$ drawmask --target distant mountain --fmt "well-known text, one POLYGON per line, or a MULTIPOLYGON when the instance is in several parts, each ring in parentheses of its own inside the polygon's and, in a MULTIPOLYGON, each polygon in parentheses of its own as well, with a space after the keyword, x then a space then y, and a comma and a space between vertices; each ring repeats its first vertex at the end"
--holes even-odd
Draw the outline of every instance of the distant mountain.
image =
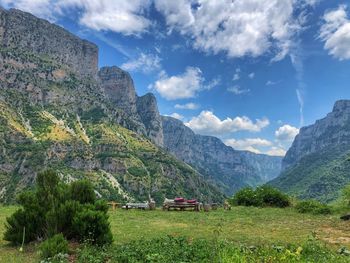
POLYGON ((340 100, 335 103, 333 111, 324 118, 309 126, 301 128, 292 145, 282 162, 282 167, 283 171, 279 177, 269 183, 279 188, 286 192, 301 198, 314 198, 323 201, 331 201, 338 197, 340 189, 350 182, 350 100, 340 100))
POLYGON ((159 202, 165 197, 183 196, 197 198, 203 201, 220 201, 225 197, 218 189, 207 182, 202 175, 186 164, 176 159, 161 148, 163 141, 162 121, 159 114, 155 97, 151 93, 140 97, 136 94, 132 79, 128 73, 116 67, 106 67, 98 69, 98 48, 90 42, 82 40, 58 26, 15 9, 5 10, 0 8, 0 201, 11 201, 17 193, 32 186, 38 172, 49 167, 58 171, 63 180, 70 181, 82 178, 88 179, 94 184, 98 194, 108 199, 121 200, 145 200, 149 194, 159 202))
POLYGON ((189 164, 206 177, 211 182, 217 185, 223 191, 227 194, 231 195, 240 188, 248 186, 255 186, 263 184, 279 175, 280 171, 282 158, 242 151, 235 150, 231 147, 227 146, 219 139, 215 137, 195 134, 190 128, 186 126, 180 121, 171 117, 162 116, 164 139, 164 148, 176 156, 179 159, 189 164))

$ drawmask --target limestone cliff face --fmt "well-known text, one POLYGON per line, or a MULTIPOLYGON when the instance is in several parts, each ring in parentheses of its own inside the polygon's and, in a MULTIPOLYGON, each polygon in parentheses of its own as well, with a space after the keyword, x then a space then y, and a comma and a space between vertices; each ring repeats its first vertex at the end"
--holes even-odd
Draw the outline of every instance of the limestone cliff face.
POLYGON ((139 98, 136 93, 132 78, 129 73, 115 66, 111 67, 105 67, 101 68, 98 74, 98 78, 106 96, 115 106, 125 112, 125 113, 134 124, 131 128, 141 134, 143 134, 148 137, 159 146, 163 146, 163 137, 162 124, 155 96, 149 93, 139 98))
POLYGON ((295 164, 306 155, 311 154, 336 145, 341 145, 350 144, 350 100, 341 100, 336 102, 331 113, 329 113, 324 119, 317 120, 315 124, 301 128, 293 143, 282 162, 282 166, 283 170, 287 169, 295 164))
POLYGON ((166 117, 162 116, 164 136, 164 147, 178 158, 194 167, 203 174, 211 181, 219 186, 225 193, 229 195, 241 188, 247 186, 255 186, 266 182, 276 177, 280 173, 281 158, 264 155, 258 155, 253 153, 242 151, 237 151, 230 147, 225 145, 222 141, 215 137, 198 135, 180 121, 171 117, 166 117))
POLYGON ((346 184, 350 183, 350 100, 340 100, 335 103, 332 111, 324 118, 316 121, 315 124, 301 128, 293 143, 282 162, 283 169, 281 174, 275 179, 270 182, 271 185, 297 197, 306 199, 311 198, 327 202, 332 201, 339 197, 340 191, 346 184))
POLYGON ((57 62, 67 65, 77 73, 84 76, 96 76, 98 69, 98 49, 96 45, 85 40, 79 38, 60 27, 50 23, 45 20, 39 19, 32 15, 15 9, 5 10, 0 7, 0 43, 3 48, 16 48, 37 54, 44 55, 48 55, 57 62))
POLYGON ((139 119, 137 115, 136 100, 137 100, 136 93, 134 86, 133 81, 128 73, 115 66, 111 67, 102 67, 98 73, 99 80, 104 91, 107 96, 117 107, 121 109, 127 114, 131 116, 135 117, 135 119, 139 119))
POLYGON ((153 140, 158 146, 164 146, 163 131, 162 122, 160 114, 159 114, 157 102, 155 97, 152 93, 148 93, 145 95, 137 98, 137 110, 142 122, 146 128, 147 136, 153 140))

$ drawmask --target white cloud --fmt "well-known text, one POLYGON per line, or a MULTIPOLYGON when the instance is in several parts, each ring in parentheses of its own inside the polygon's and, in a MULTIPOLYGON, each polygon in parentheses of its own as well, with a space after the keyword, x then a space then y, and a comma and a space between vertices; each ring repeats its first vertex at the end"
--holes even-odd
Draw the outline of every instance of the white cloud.
POLYGON ((240 95, 245 93, 249 93, 250 91, 250 89, 241 89, 239 85, 236 85, 232 87, 227 89, 227 91, 228 91, 235 94, 236 95, 240 95))
POLYGON ((189 127, 196 132, 200 134, 214 135, 218 135, 227 134, 238 131, 246 131, 257 132, 270 124, 268 118, 258 119, 254 122, 245 116, 241 117, 229 118, 222 120, 215 116, 213 112, 209 111, 203 111, 197 116, 193 118, 188 122, 184 124, 189 127))
POLYGON ((239 80, 240 78, 240 77, 239 73, 235 73, 233 79, 233 81, 239 80))
POLYGON ((340 60, 350 59, 350 20, 347 15, 346 10, 347 6, 341 5, 338 9, 326 12, 323 18, 324 19, 324 23, 321 28, 319 37, 325 42, 324 47, 329 53, 331 55, 340 60))
POLYGON ((274 143, 268 140, 260 138, 248 138, 239 140, 233 139, 228 139, 224 141, 225 144, 232 147, 236 150, 241 150, 248 151, 259 154, 265 154, 273 156, 284 156, 286 152, 283 148, 275 146, 274 143))
POLYGON ((282 148, 278 147, 271 147, 271 149, 264 153, 271 156, 281 156, 281 157, 285 156, 286 152, 286 150, 282 148))
POLYGON ((47 19, 51 21, 55 20, 54 16, 54 12, 55 8, 52 7, 55 5, 53 1, 47 0, 0 0, 0 5, 1 5, 7 8, 16 8, 33 14, 39 17, 47 19))
POLYGON ((91 29, 99 31, 103 30, 107 30, 120 33, 127 35, 135 34, 136 35, 146 31, 151 24, 151 21, 145 17, 145 13, 151 4, 150 0, 115 1, 107 0, 23 0, 0 0, 0 3, 6 7, 14 7, 31 13, 40 17, 54 21, 58 16, 62 16, 66 13, 68 13, 73 10, 77 10, 79 15, 79 23, 91 29))
POLYGON ((176 109, 180 109, 193 110, 198 109, 200 106, 198 104, 192 103, 188 103, 184 104, 176 104, 175 107, 176 109))
POLYGON ((136 59, 129 60, 129 61, 121 65, 121 68, 127 71, 140 71, 147 74, 148 73, 161 69, 160 59, 157 55, 147 54, 141 53, 139 57, 136 59))
POLYGON ((255 73, 251 72, 253 73, 251 73, 247 76, 251 79, 253 79, 255 77, 255 73))
POLYGON ((278 128, 275 132, 275 136, 278 141, 285 142, 292 142, 297 134, 299 133, 299 129, 290 125, 286 124, 278 128))
POLYGON ((269 80, 268 80, 265 85, 268 86, 272 86, 277 84, 280 82, 276 82, 269 80))
POLYGON ((188 67, 183 74, 169 77, 164 72, 161 75, 159 80, 155 82, 152 86, 161 96, 168 100, 172 100, 181 99, 191 98, 195 97, 198 92, 207 88, 203 86, 204 79, 202 73, 200 69, 196 67, 188 67))
POLYGON ((180 114, 176 113, 173 113, 169 115, 165 115, 168 116, 181 120, 183 120, 184 116, 180 114))
POLYGON ((192 38, 194 47, 200 50, 213 53, 226 52, 229 57, 241 57, 247 55, 255 57, 269 51, 275 52, 276 60, 282 59, 287 55, 292 44, 293 37, 301 28, 300 21, 294 18, 294 12, 298 7, 302 6, 306 3, 312 3, 315 1, 277 0, 255 0, 233 1, 222 0, 210 1, 201 0, 185 1, 184 0, 178 1, 155 0, 155 6, 158 11, 164 15, 167 24, 170 31, 175 30, 192 38))
POLYGON ((269 141, 264 139, 258 138, 247 138, 245 139, 240 140, 232 139, 228 139, 224 141, 225 144, 237 150, 245 150, 257 153, 261 153, 261 151, 255 148, 255 146, 262 147, 272 146, 272 142, 269 141))

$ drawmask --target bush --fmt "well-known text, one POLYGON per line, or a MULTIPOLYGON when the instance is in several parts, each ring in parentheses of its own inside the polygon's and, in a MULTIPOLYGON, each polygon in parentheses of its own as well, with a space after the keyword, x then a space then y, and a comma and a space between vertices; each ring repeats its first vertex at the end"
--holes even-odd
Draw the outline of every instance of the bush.
POLYGON ((25 243, 39 239, 45 239, 60 233, 67 239, 92 240, 92 243, 100 245, 113 242, 107 215, 108 207, 105 201, 100 200, 96 201, 94 191, 91 184, 87 181, 75 182, 70 186, 60 183, 57 174, 52 171, 47 171, 38 175, 37 180, 37 186, 35 191, 25 192, 19 196, 18 201, 22 207, 9 217, 7 219, 5 234, 4 239, 15 244, 21 244, 25 228, 25 243))
POLYGON ((301 201, 295 206, 296 210, 300 213, 322 214, 324 215, 327 214, 331 214, 332 211, 331 211, 330 207, 315 200, 307 200, 305 201, 301 201))
POLYGON ((82 204, 90 203, 91 204, 95 203, 96 198, 94 190, 92 185, 89 181, 85 180, 81 180, 83 181, 78 181, 74 182, 71 184, 70 189, 71 199, 75 200, 81 203, 82 204))
POLYGON ((255 190, 249 187, 242 189, 236 193, 230 201, 231 205, 245 206, 249 206, 262 207, 266 206, 273 207, 281 207, 281 208, 290 206, 290 202, 289 197, 278 190, 269 186, 262 186, 255 189, 255 190))
POLYGON ((64 237, 62 234, 57 234, 43 242, 40 246, 40 255, 42 259, 45 259, 52 258, 59 254, 67 254, 68 252, 68 242, 64 237))
POLYGON ((257 196, 261 203, 265 206, 278 207, 282 208, 290 206, 290 201, 288 195, 287 195, 276 189, 272 187, 268 186, 260 186, 262 187, 258 187, 255 191, 257 196))
POLYGON ((259 206, 262 204, 261 203, 255 192, 255 190, 249 187, 248 187, 238 191, 229 202, 233 205, 242 206, 259 206))
POLYGON ((78 237, 80 241, 88 243, 100 245, 112 243, 112 234, 110 230, 110 226, 108 220, 108 216, 104 212, 100 211, 95 211, 91 209, 86 208, 75 215, 73 221, 73 228, 78 237))

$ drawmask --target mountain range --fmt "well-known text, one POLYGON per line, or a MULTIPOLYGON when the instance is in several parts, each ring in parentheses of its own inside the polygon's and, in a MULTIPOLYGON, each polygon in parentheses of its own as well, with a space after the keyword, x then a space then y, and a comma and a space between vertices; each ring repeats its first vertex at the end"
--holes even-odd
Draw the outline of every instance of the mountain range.
POLYGON ((48 168, 56 169, 64 181, 72 181, 83 178, 90 180, 95 186, 96 194, 112 200, 144 200, 151 196, 159 203, 166 197, 182 196, 208 202, 220 202, 240 189, 249 186, 254 187, 267 183, 300 198, 314 198, 328 202, 338 198, 341 187, 350 182, 349 170, 350 166, 350 101, 343 100, 336 102, 333 111, 313 125, 302 128, 284 158, 236 150, 226 145, 219 138, 196 134, 180 120, 160 115, 155 97, 151 92, 141 96, 137 95, 132 78, 129 73, 116 66, 98 68, 98 49, 95 44, 81 39, 58 26, 16 9, 0 9, 0 201, 11 202, 18 193, 33 186, 38 171, 48 168))
MULTIPOLYGON (((167 149, 172 153, 176 153, 171 141, 163 139, 169 137, 169 128, 159 113, 155 96, 149 93, 141 97, 137 96, 131 75, 115 66, 98 69, 98 49, 96 45, 77 37, 60 27, 27 13, 15 9, 5 10, 0 8, 0 86, 1 127, 0 140, 1 155, 0 160, 0 196, 3 201, 12 200, 16 193, 32 185, 38 171, 48 167, 56 169, 66 181, 87 177, 94 182, 98 193, 110 199, 145 199, 149 194, 159 201, 166 196, 184 195, 201 199, 218 201, 223 199, 224 193, 229 194, 243 186, 249 185, 254 186, 276 176, 279 170, 278 157, 259 156, 252 153, 235 151, 231 148, 224 145, 219 139, 195 135, 186 127, 193 137, 202 138, 201 150, 197 150, 195 154, 208 150, 216 143, 218 155, 211 157, 210 167, 196 162, 200 159, 186 159, 179 155, 167 154, 167 149), (215 163, 221 153, 227 153, 227 158, 215 167, 215 163), (265 159, 272 159, 272 165, 265 165, 265 159), (235 160, 234 166, 229 164, 230 160, 235 160), (163 125, 168 128, 163 132, 163 125)), ((184 137, 180 140, 192 139, 184 137)))
POLYGON ((279 188, 282 190, 299 198, 306 199, 311 198, 326 202, 332 201, 340 196, 340 191, 346 184, 350 183, 350 100, 340 100, 335 103, 332 111, 323 119, 317 120, 315 124, 301 128, 292 145, 286 154, 282 162, 282 171, 280 176, 270 182, 271 185, 279 188))

